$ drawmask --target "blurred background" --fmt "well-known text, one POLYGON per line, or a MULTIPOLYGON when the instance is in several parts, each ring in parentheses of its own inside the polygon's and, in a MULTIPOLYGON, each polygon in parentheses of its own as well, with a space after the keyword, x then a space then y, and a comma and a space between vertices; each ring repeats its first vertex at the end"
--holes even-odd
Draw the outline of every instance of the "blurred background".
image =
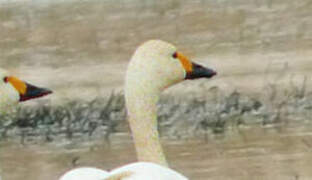
POLYGON ((172 167, 191 179, 310 179, 312 175, 310 169, 312 157, 310 152, 312 144, 311 133, 312 126, 311 122, 312 96, 311 92, 312 46, 312 2, 308 0, 159 0, 13 0, 0 0, 0 67, 34 84, 51 88, 55 93, 46 98, 23 104, 12 114, 6 115, 0 123, 0 166, 3 179, 48 180, 55 179, 67 170, 74 167, 88 165, 106 169, 110 169, 135 160, 135 154, 127 125, 123 94, 124 75, 129 61, 137 46, 149 39, 160 39, 173 43, 185 54, 195 61, 217 70, 218 76, 210 80, 187 81, 166 90, 159 104, 159 114, 160 129, 167 156, 172 167))

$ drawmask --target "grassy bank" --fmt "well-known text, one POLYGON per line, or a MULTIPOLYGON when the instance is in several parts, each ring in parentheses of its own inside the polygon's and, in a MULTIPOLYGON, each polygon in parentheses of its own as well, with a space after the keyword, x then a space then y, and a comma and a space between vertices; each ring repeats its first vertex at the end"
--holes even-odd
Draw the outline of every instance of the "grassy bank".
MULTIPOLYGON (((278 86, 270 85, 263 91, 263 96, 256 98, 242 94, 238 91, 226 94, 216 87, 208 90, 209 95, 204 98, 194 98, 183 99, 175 97, 169 95, 162 97, 159 106, 158 116, 161 135, 169 138, 202 137, 211 134, 216 134, 223 133, 230 129, 242 127, 257 126, 264 127, 271 126, 275 127, 286 126, 296 123, 310 123, 312 104, 312 93, 306 92, 305 85, 291 89, 279 90, 278 86)), ((103 138, 109 141, 109 136, 115 133, 124 132, 130 132, 127 126, 125 105, 123 95, 119 93, 113 94, 107 99, 96 99, 92 101, 72 101, 59 105, 39 104, 35 106, 24 106, 17 109, 16 113, 0 118, 5 120, 1 121, 0 130, 1 139, 20 139, 22 143, 43 141, 48 142, 59 140, 84 139, 86 140, 103 138)))

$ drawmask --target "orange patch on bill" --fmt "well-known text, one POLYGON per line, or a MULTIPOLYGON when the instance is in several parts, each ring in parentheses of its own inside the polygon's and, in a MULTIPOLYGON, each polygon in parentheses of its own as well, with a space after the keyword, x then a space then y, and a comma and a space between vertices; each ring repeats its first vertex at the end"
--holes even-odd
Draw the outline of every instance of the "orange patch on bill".
POLYGON ((27 87, 25 83, 17 78, 12 76, 11 76, 7 78, 7 81, 12 84, 12 85, 19 93, 23 95, 24 94, 26 93, 27 87))
POLYGON ((187 73, 188 72, 192 72, 193 68, 192 66, 192 62, 185 56, 181 53, 177 52, 177 58, 179 59, 183 66, 187 73))

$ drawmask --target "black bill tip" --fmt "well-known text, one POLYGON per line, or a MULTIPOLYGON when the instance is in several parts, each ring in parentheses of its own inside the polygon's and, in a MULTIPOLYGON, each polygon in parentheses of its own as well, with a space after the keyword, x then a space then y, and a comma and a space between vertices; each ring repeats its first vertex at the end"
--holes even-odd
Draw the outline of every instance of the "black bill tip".
POLYGON ((192 63, 192 70, 191 72, 187 72, 185 79, 190 79, 207 78, 211 78, 216 75, 217 75, 217 72, 211 69, 205 67, 201 65, 194 63, 192 63))
POLYGON ((49 94, 52 94, 53 92, 51 90, 44 88, 37 87, 33 85, 26 83, 25 82, 27 89, 26 87, 26 91, 25 94, 21 94, 20 97, 20 102, 26 101, 28 100, 37 98, 45 96, 49 94))

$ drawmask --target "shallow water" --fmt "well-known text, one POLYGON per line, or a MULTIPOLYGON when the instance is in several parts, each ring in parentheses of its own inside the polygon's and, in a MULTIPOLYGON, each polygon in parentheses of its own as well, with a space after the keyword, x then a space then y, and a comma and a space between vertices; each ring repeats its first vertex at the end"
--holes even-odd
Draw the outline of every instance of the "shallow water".
MULTIPOLYGON (((224 135, 209 135, 206 139, 202 137, 192 139, 175 141, 171 140, 163 140, 167 156, 170 163, 171 167, 182 173, 191 179, 202 180, 206 179, 223 180, 229 179, 246 180, 254 179, 258 180, 267 179, 283 180, 312 179, 312 173, 311 169, 312 163, 312 125, 308 124, 306 125, 293 125, 292 127, 264 128, 243 128, 228 130, 224 135)), ((39 144, 31 144, 22 145, 16 142, 9 142, 1 143, 0 155, 2 174, 4 180, 53 180, 58 178, 61 174, 75 166, 93 166, 105 169, 111 169, 127 163, 135 161, 135 152, 131 143, 129 136, 120 134, 112 137, 110 146, 104 142, 99 141, 95 142, 73 143, 64 142, 39 144)))

